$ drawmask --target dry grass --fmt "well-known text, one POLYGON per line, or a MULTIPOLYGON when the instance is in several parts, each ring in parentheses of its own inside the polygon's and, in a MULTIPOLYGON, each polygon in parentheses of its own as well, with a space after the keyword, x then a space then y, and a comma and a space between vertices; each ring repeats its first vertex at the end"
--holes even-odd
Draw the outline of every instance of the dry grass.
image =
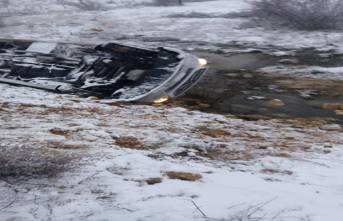
POLYGON ((115 139, 115 144, 121 147, 127 148, 129 149, 133 149, 140 150, 145 149, 145 147, 143 143, 136 138, 131 136, 124 136, 115 139))
POLYGON ((87 107, 83 108, 75 107, 62 106, 52 107, 46 105, 24 104, 14 104, 2 103, 1 108, 2 108, 8 112, 19 112, 23 114, 47 115, 56 114, 63 114, 71 116, 77 115, 80 116, 87 116, 96 114, 103 115, 108 114, 103 109, 95 107, 87 107))
POLYGON ((289 153, 283 152, 279 152, 277 153, 272 153, 271 156, 279 157, 284 158, 291 158, 291 155, 289 153))
POLYGON ((232 150, 228 148, 215 147, 217 148, 213 148, 206 150, 208 151, 201 151, 197 153, 198 156, 207 158, 211 160, 222 161, 226 162, 229 161, 239 161, 237 160, 247 161, 251 160, 255 158, 252 153, 252 151, 246 150, 242 151, 236 150, 232 150))
POLYGON ((343 110, 343 103, 324 103, 322 106, 323 109, 334 110, 343 110))
POLYGON ((327 124, 327 121, 323 119, 304 118, 303 118, 296 118, 293 120, 291 120, 291 123, 294 123, 296 127, 307 128, 316 128, 321 126, 327 124))
POLYGON ((292 175, 293 173, 292 171, 286 170, 281 170, 269 168, 264 168, 266 169, 262 169, 260 172, 262 173, 269 174, 273 175, 274 174, 289 175, 292 175))
POLYGON ((202 177, 201 175, 197 173, 182 172, 170 171, 169 171, 165 174, 171 179, 177 179, 187 181, 196 181, 201 179, 202 177))
POLYGON ((0 154, 0 163, 1 167, 0 174, 0 178, 9 177, 26 176, 39 176, 50 177, 62 172, 71 167, 71 161, 79 157, 74 154, 66 153, 61 151, 49 149, 44 146, 40 147, 35 146, 35 147, 29 145, 25 146, 14 145, 10 147, 6 146, 7 147, 2 146, 0 154))
POLYGON ((207 136, 214 138, 219 138, 231 136, 231 133, 222 129, 212 129, 206 126, 198 126, 200 127, 196 127, 195 130, 196 131, 201 134, 207 136))
POLYGON ((89 146, 85 144, 75 144, 69 143, 58 141, 51 141, 53 142, 48 142, 47 147, 52 149, 61 150, 71 150, 84 149, 89 148, 89 146))

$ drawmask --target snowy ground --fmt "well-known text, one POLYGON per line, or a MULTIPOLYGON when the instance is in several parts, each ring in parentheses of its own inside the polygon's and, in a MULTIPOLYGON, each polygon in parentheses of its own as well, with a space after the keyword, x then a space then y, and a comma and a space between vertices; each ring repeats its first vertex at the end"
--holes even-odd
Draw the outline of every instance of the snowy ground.
POLYGON ((0 85, 0 129, 2 154, 10 159, 0 158, 2 165, 0 188, 0 220, 23 220, 292 220, 341 220, 343 207, 342 170, 343 143, 342 128, 319 120, 315 121, 301 119, 284 121, 275 120, 251 122, 224 115, 208 114, 176 107, 135 105, 103 104, 96 100, 84 100, 78 97, 57 95, 31 89, 0 85), (199 173, 202 178, 193 182, 167 178, 167 171, 199 173), (150 186, 145 182, 150 178, 161 178, 161 182, 150 186), (6 175, 6 170, 17 171, 14 177, 6 175), (67 166, 61 169, 59 164, 67 166), (201 208, 202 214, 195 205, 201 208))
MULTIPOLYGON (((0 85, 0 220, 224 220, 282 220, 341 221, 343 217, 343 135, 342 126, 332 124, 320 119, 271 120, 248 121, 229 115, 220 115, 188 110, 171 105, 159 106, 104 104, 97 100, 52 94, 37 90, 0 85), (196 181, 173 179, 169 176, 171 171, 193 173, 186 176, 196 181), (160 178, 160 182, 150 186, 151 178, 160 178)), ((104 41, 141 42, 148 44, 168 44, 189 48, 237 50, 223 45, 239 45, 240 50, 262 49, 280 55, 296 49, 314 46, 323 51, 331 49, 342 51, 342 32, 333 32, 267 31, 261 28, 243 28, 246 18, 225 16, 229 13, 248 9, 250 5, 241 0, 224 0, 193 2, 181 7, 157 7, 149 5, 150 1, 98 1, 111 7, 103 11, 82 11, 68 6, 64 7, 53 1, 11 0, 11 7, 1 7, 3 14, 9 11, 13 14, 3 19, 5 26, 0 29, 1 38, 22 38, 100 43, 104 41), (195 13, 205 13, 205 18, 201 18, 195 13)), ((340 78, 340 68, 330 69, 340 78)))
MULTIPOLYGON (((63 7, 54 0, 45 1, 13 0, 9 9, 11 16, 3 19, 6 26, 2 28, 1 37, 34 38, 73 41, 95 42, 104 41, 112 41, 116 39, 127 39, 134 42, 165 38, 177 41, 186 41, 190 43, 198 43, 207 44, 208 47, 212 47, 216 44, 230 44, 235 43, 252 47, 263 48, 273 47, 278 48, 296 49, 310 47, 315 47, 321 50, 327 50, 331 49, 342 51, 343 47, 343 36, 341 32, 308 32, 284 30, 269 30, 245 25, 247 18, 231 15, 235 13, 245 11, 250 9, 249 1, 235 0, 224 0, 188 2, 183 6, 167 7, 157 7, 151 5, 152 0, 132 0, 99 1, 106 10, 88 11, 82 11, 69 6, 63 7)), ((3 6, 2 10, 5 14, 7 9, 3 6)))
MULTIPOLYGON (((98 10, 85 11, 68 4, 61 4, 61 2, 77 2, 77 0, 51 0, 47 1, 39 0, 32 1, 26 0, 11 0, 10 7, 1 7, 2 14, 0 32, 0 38, 17 38, 92 43, 101 43, 115 40, 132 44, 143 43, 147 45, 167 45, 185 49, 218 50, 228 54, 259 50, 276 56, 293 55, 297 50, 312 48, 315 52, 324 56, 331 53, 343 53, 343 33, 339 31, 328 32, 324 31, 316 31, 310 32, 285 29, 267 29, 251 24, 249 18, 240 13, 250 9, 249 1, 235 0, 187 1, 184 6, 161 7, 154 6, 151 0, 108 0, 95 1, 100 5, 98 10)), ((276 65, 264 70, 270 73, 278 72, 283 74, 288 72, 292 75, 321 78, 343 79, 343 65, 334 65, 329 69, 314 66, 310 67, 298 65, 292 67, 283 65, 276 65), (308 71, 316 74, 303 74, 308 71)))

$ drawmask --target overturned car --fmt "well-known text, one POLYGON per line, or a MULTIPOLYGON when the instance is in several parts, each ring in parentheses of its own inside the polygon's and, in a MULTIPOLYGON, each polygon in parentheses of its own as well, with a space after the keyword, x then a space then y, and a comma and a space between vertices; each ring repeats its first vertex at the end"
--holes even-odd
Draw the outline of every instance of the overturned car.
POLYGON ((208 68, 205 60, 179 50, 167 48, 148 49, 114 43, 109 43, 97 46, 62 43, 38 42, 19 40, 0 40, 0 83, 37 88, 59 93, 66 93, 112 99, 119 101, 158 102, 162 102, 170 98, 180 96, 197 83, 200 78, 205 74, 208 68))

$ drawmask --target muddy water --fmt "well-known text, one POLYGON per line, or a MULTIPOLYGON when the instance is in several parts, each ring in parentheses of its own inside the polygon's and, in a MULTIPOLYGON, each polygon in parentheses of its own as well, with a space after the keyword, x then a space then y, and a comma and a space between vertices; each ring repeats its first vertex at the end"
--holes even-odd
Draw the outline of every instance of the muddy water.
POLYGON ((215 53, 203 52, 195 52, 199 57, 203 57, 209 60, 211 69, 207 76, 203 78, 199 84, 190 91, 182 98, 177 101, 186 106, 212 112, 218 112, 234 114, 246 118, 292 118, 296 117, 307 118, 324 118, 338 122, 343 124, 343 118, 342 111, 331 108, 326 108, 328 103, 339 103, 343 104, 343 82, 320 79, 308 79, 296 77, 292 78, 288 77, 263 74, 256 71, 257 69, 271 65, 275 65, 280 58, 274 56, 261 53, 245 53, 233 55, 224 55, 215 53))

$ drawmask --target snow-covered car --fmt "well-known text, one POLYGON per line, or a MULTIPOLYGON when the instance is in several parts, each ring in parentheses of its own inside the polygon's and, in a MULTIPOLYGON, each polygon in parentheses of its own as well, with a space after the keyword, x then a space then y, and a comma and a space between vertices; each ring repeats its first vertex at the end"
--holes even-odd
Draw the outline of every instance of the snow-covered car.
POLYGON ((151 49, 114 43, 109 43, 95 46, 89 45, 62 43, 40 42, 21 40, 14 40, 2 39, 0 43, 0 83, 36 88, 61 93, 67 93, 113 99, 119 101, 158 102, 162 102, 170 98, 180 96, 198 82, 208 69, 206 60, 176 49, 162 47, 151 49))

